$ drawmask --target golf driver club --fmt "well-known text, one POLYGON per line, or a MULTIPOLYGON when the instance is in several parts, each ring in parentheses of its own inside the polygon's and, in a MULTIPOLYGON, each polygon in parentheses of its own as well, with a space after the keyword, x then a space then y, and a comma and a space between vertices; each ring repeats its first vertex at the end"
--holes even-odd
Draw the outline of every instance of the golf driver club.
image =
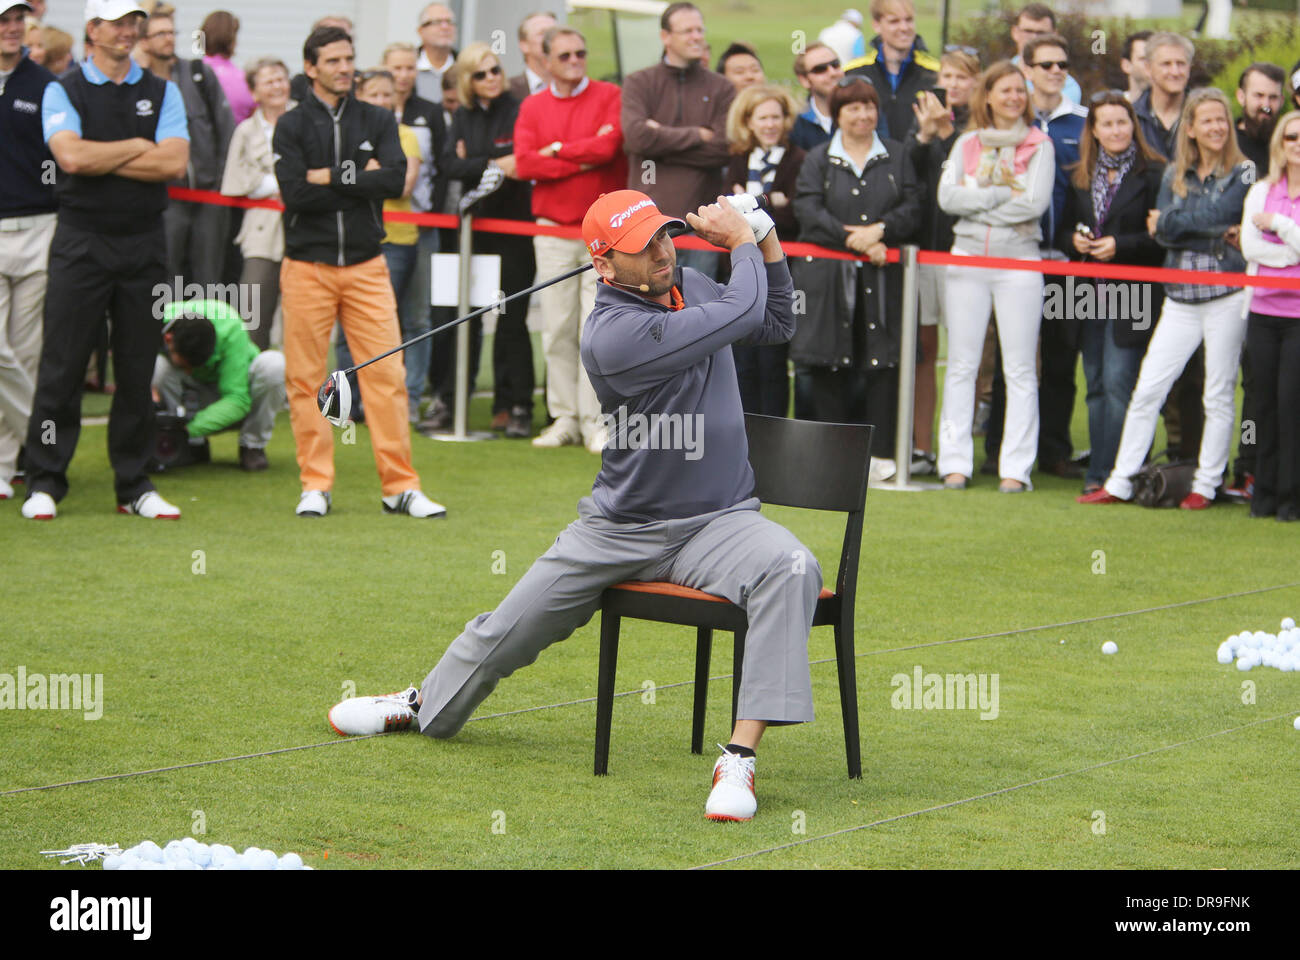
MULTIPOLYGON (((352 408, 352 395, 347 375, 386 358, 426 339, 497 308, 514 299, 532 294, 552 285, 577 276, 595 267, 593 261, 580 266, 495 301, 402 343, 370 359, 342 370, 333 371, 318 389, 317 402, 322 416, 337 426, 345 426, 349 421, 352 408)), ((728 202, 743 215, 766 209, 766 204, 759 198, 746 194, 739 194, 727 198, 728 202)), ((688 230, 676 236, 693 232, 688 230)), ((649 289, 642 284, 642 291, 649 289)))

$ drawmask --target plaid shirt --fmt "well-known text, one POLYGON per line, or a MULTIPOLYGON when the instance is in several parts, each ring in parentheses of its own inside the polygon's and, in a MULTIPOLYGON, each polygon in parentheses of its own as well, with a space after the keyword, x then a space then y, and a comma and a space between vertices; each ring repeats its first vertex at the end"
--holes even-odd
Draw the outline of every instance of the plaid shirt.
MULTIPOLYGON (((1165 285, 1166 296, 1178 302, 1197 303, 1218 299, 1239 291, 1241 288, 1229 286, 1171 283, 1165 285)), ((1212 273, 1224 272, 1222 261, 1212 253, 1184 249, 1179 252, 1179 257, 1175 269, 1212 273)))

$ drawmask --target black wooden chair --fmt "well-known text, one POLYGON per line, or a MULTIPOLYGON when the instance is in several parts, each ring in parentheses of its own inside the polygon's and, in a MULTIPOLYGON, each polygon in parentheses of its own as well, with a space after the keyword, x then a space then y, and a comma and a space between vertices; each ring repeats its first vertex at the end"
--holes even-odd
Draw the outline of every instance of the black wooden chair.
MULTIPOLYGON (((848 771, 851 778, 861 778, 854 632, 855 595, 873 426, 812 422, 747 414, 745 419, 750 461, 756 478, 755 493, 763 503, 847 513, 840 563, 834 590, 822 589, 812 626, 831 625, 834 632, 848 771)), ((702 754, 713 630, 732 631, 734 638, 732 725, 734 729, 743 662, 747 622, 746 612, 723 598, 671 583, 627 581, 604 590, 602 602, 594 771, 598 775, 607 773, 620 627, 623 617, 697 627, 695 680, 691 751, 702 754)))

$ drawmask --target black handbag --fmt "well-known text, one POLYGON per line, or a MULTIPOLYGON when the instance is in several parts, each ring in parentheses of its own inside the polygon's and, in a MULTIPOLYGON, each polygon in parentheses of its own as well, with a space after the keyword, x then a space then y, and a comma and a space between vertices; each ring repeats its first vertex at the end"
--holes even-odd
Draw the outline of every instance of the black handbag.
POLYGON ((1166 450, 1148 462, 1133 479, 1133 502, 1141 506, 1158 508, 1177 507, 1191 491, 1197 464, 1196 460, 1171 460, 1167 457, 1170 451, 1166 450))

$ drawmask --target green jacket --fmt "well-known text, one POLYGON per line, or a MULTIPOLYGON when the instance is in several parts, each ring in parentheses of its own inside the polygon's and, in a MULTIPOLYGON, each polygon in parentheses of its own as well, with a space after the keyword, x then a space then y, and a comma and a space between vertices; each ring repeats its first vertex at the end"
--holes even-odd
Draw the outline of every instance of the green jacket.
POLYGON ((252 409, 248 380, 250 365, 260 352, 244 328, 244 321, 238 312, 223 302, 215 300, 194 301, 174 302, 165 307, 163 319, 165 324, 185 312, 196 312, 207 318, 215 327, 216 341, 213 353, 206 363, 192 370, 188 376, 201 383, 216 385, 220 398, 197 413, 187 426, 189 436, 197 438, 216 433, 241 422, 252 409))

